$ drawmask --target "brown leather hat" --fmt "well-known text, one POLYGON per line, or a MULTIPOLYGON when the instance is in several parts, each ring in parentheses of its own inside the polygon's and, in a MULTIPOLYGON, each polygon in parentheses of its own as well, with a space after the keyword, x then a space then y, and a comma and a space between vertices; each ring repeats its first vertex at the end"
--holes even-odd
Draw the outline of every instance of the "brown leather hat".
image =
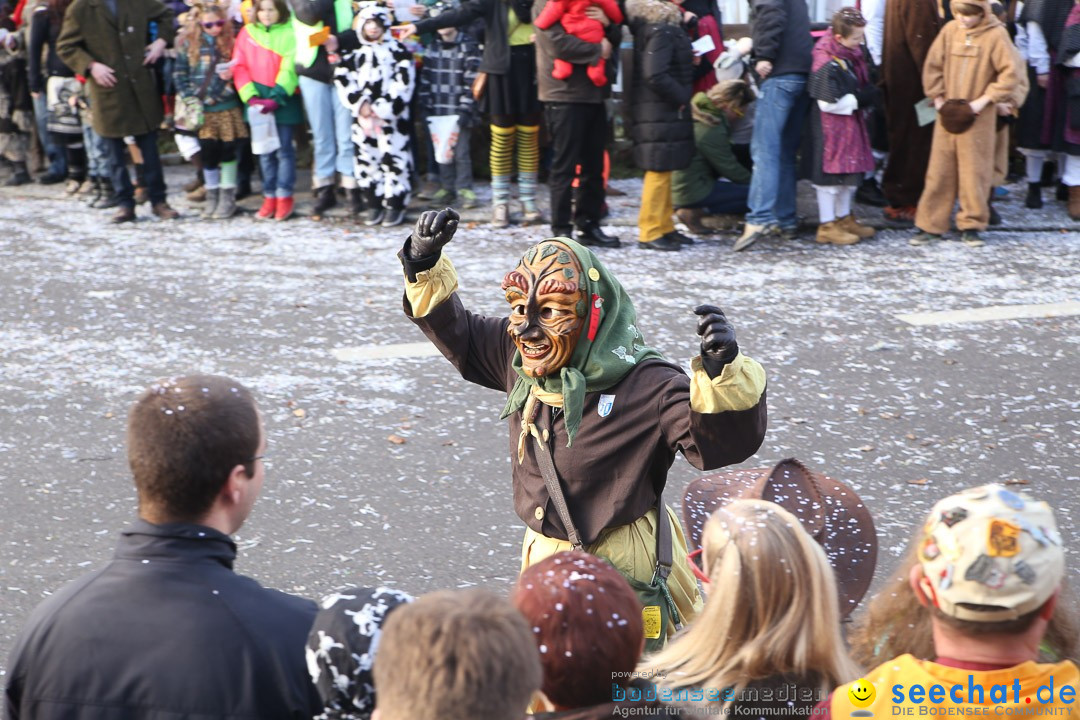
POLYGON ((773 467, 724 471, 694 480, 689 485, 683 499, 683 520, 689 534, 691 551, 700 548, 704 524, 711 513, 731 501, 745 498, 766 500, 778 504, 799 518, 804 528, 823 548, 836 573, 842 616, 847 617, 857 606, 871 584, 876 564, 878 541, 872 516, 856 493, 846 484, 809 470, 798 459, 783 459, 773 467))
POLYGON ((962 134, 972 127, 976 119, 976 115, 967 101, 958 99, 951 99, 946 101, 938 112, 943 126, 947 131, 953 134, 962 134))

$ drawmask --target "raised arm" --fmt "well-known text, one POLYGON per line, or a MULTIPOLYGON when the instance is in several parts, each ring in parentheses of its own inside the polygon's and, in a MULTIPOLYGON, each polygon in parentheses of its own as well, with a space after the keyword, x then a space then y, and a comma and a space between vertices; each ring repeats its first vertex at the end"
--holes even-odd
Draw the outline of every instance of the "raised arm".
POLYGON ((458 370, 464 379, 492 389, 506 391, 509 366, 515 349, 508 335, 508 319, 481 316, 465 309, 457 293, 457 276, 454 268, 441 249, 451 240, 456 230, 459 218, 456 212, 448 208, 443 211, 430 211, 423 213, 399 254, 405 273, 404 309, 406 314, 458 370))

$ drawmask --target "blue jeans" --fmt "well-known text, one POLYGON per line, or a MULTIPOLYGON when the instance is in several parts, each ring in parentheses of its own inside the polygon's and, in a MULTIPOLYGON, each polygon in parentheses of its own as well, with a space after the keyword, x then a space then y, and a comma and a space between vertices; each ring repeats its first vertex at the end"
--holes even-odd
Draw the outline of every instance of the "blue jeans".
POLYGON ((717 180, 707 197, 697 203, 679 207, 702 208, 709 214, 745 214, 747 210, 747 203, 750 186, 717 180))
MULTIPOLYGON (((166 202, 166 190, 162 166, 157 145, 157 132, 153 131, 145 134, 134 136, 135 141, 143 156, 143 175, 152 205, 166 202)), ((122 138, 108 138, 113 186, 122 207, 134 208, 134 190, 127 167, 127 146, 122 138)))
POLYGON ((305 110, 312 134, 314 149, 313 186, 319 187, 333 182, 335 171, 345 177, 353 177, 354 151, 351 137, 352 113, 340 100, 334 83, 323 83, 308 77, 300 76, 299 83, 305 110))
POLYGON ((94 131, 90 122, 82 125, 84 142, 88 163, 88 172, 91 177, 106 178, 111 177, 111 166, 109 158, 110 152, 108 142, 94 131))
POLYGON ((796 206, 796 157, 809 105, 809 97, 806 91, 807 76, 799 74, 788 74, 768 78, 761 84, 759 97, 756 106, 751 148, 753 171, 748 200, 750 211, 746 217, 747 223, 757 225, 778 225, 783 228, 797 227, 796 206))
POLYGON ((67 172, 66 154, 63 147, 54 143, 47 129, 47 123, 48 111, 46 94, 43 92, 33 99, 33 110, 39 138, 49 163, 48 172, 57 175, 66 176, 67 172))
POLYGON ((276 197, 283 198, 292 197, 296 182, 296 155, 293 140, 295 125, 277 125, 277 131, 281 147, 277 151, 259 156, 259 160, 261 168, 263 195, 267 197, 276 197))

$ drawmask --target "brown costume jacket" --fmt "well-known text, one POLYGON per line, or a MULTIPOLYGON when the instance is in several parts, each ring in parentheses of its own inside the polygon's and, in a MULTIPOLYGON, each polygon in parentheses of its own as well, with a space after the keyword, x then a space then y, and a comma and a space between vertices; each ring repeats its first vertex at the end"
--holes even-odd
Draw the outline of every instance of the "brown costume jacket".
MULTIPOLYGON (((759 449, 768 423, 764 387, 747 409, 702 414, 691 409, 691 380, 678 366, 659 359, 642 362, 609 390, 586 394, 582 422, 570 448, 561 414, 544 405, 536 424, 549 431, 548 442, 573 520, 585 545, 592 543, 604 528, 632 523, 653 507, 678 451, 697 469, 707 470, 744 461, 759 449), (614 396, 609 413, 601 417, 599 406, 602 396, 614 396)), ((415 317, 407 290, 405 312, 467 380, 508 394, 518 377, 511 363, 516 350, 507 331, 508 319, 480 316, 465 309, 456 291, 432 305, 422 317, 415 317)), ((522 421, 518 413, 509 416, 515 512, 530 528, 550 538, 567 539, 567 533, 550 499, 535 454, 535 442, 529 437, 522 464, 517 462, 517 445, 522 421)), ((738 371, 730 366, 755 363, 741 354, 729 366, 732 376, 738 371)), ((457 286, 455 276, 443 289, 457 286)), ((417 275, 424 283, 426 272, 417 275)))
POLYGON ((897 207, 916 205, 922 191, 932 143, 933 125, 919 127, 914 105, 924 98, 921 76, 923 64, 942 23, 935 0, 882 0, 887 2, 882 57, 882 67, 890 156, 883 178, 883 190, 890 204, 897 207))

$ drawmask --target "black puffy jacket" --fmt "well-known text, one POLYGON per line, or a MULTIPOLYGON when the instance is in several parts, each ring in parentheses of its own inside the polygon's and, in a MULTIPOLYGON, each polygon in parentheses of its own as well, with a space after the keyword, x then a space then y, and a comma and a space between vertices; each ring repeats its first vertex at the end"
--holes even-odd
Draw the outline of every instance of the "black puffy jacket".
POLYGON ((123 532, 114 559, 103 568, 71 582, 39 605, 31 614, 12 653, 5 692, 7 720, 33 719, 128 720, 202 719, 231 720, 307 720, 322 710, 322 703, 308 673, 305 658, 306 639, 318 608, 313 602, 265 588, 232 570, 237 548, 231 538, 209 527, 184 523, 156 525, 140 520, 123 532))
POLYGON ((634 62, 630 113, 632 122, 633 156, 635 165, 642 170, 664 172, 682 169, 688 166, 694 153, 694 140, 690 106, 693 89, 693 53, 688 33, 681 25, 681 14, 676 5, 666 0, 627 0, 626 9, 629 23, 634 35, 634 62))

